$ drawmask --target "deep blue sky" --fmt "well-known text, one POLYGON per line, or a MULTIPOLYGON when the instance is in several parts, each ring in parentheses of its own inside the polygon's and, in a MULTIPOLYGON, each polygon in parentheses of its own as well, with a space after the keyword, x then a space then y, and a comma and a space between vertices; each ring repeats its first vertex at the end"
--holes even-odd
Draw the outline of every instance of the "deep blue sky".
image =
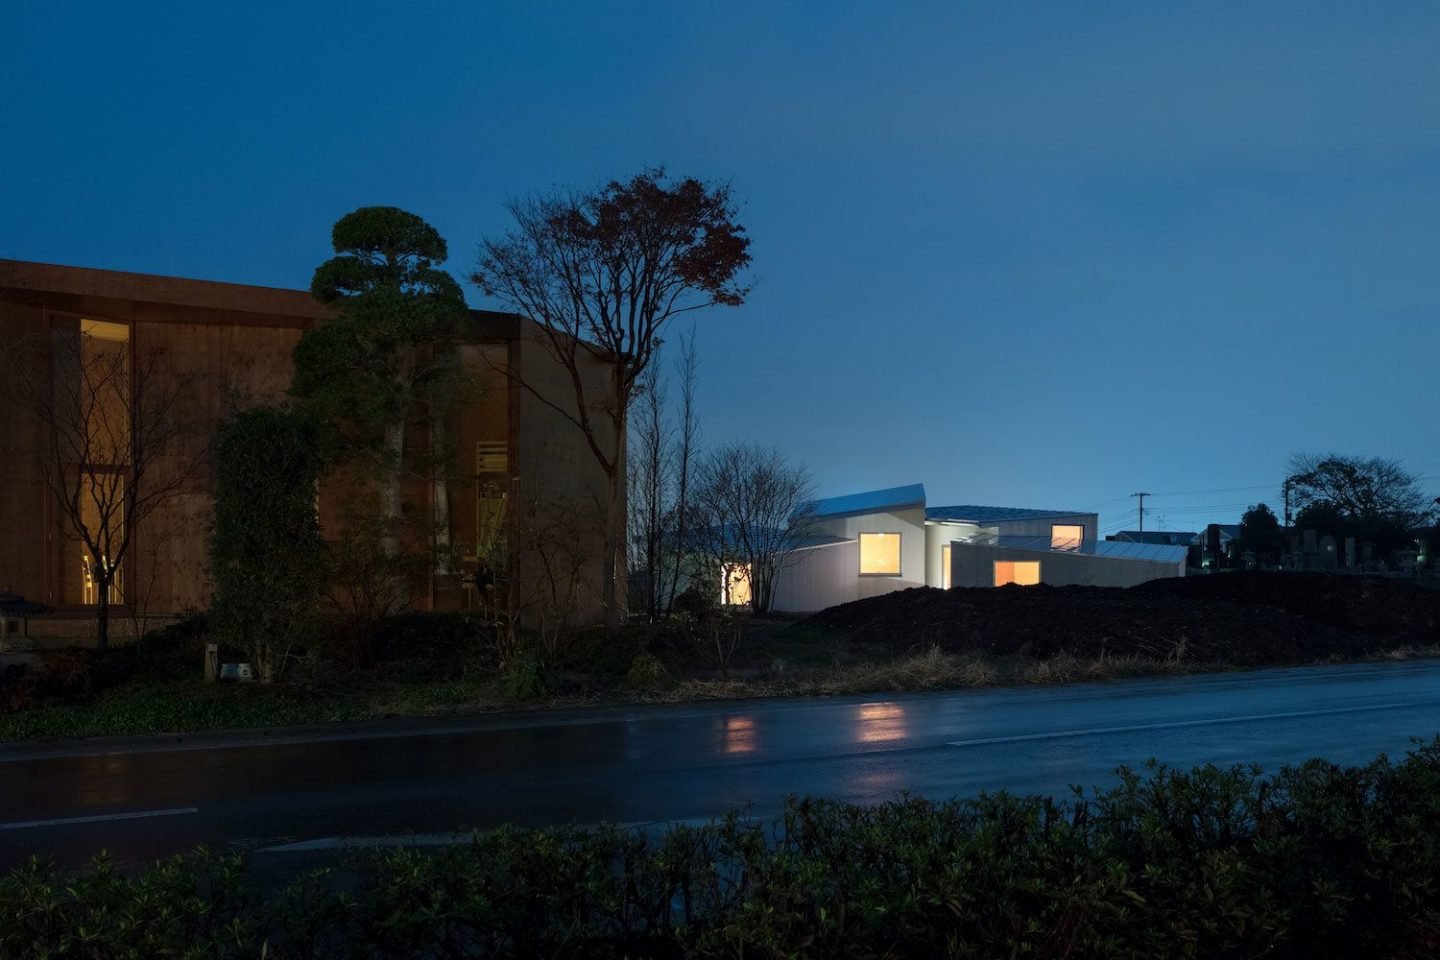
MULTIPOLYGON (((822 495, 923 480, 932 500, 1089 509, 1142 488, 1156 493, 1151 520, 1175 528, 1238 516, 1236 504, 1264 497, 1272 503, 1289 453, 1324 449, 1395 456, 1440 488, 1440 12, 1434 2, 1176 4, 761 3, 476 3, 10 4, 0 76, 0 256, 282 286, 306 286, 336 217, 361 204, 399 204, 428 218, 449 238, 454 272, 468 273, 479 237, 505 228, 504 198, 560 185, 587 185, 662 161, 675 172, 732 181, 753 240, 755 293, 746 307, 700 315, 704 433, 712 440, 748 438, 779 446, 810 467, 822 495)), ((1125 504, 1104 505, 1102 527, 1123 522, 1125 504)))

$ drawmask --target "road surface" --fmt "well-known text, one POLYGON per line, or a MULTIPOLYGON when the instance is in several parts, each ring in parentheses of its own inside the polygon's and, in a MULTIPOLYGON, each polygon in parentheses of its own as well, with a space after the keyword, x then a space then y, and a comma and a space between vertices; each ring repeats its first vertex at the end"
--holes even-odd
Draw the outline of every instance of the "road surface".
POLYGON ((1303 668, 1107 683, 894 696, 770 701, 520 715, 374 727, 328 734, 273 732, 50 746, 0 746, 0 868, 35 852, 75 865, 103 846, 124 863, 140 862, 206 843, 271 858, 341 846, 385 843, 402 834, 438 843, 451 833, 509 822, 528 825, 602 821, 640 823, 707 818, 741 806, 768 815, 789 792, 871 803, 907 791, 941 799, 986 789, 1063 794, 1072 783, 1088 787, 1112 784, 1114 767, 1154 757, 1173 765, 1259 763, 1269 769, 1317 755, 1346 764, 1406 751, 1412 738, 1440 734, 1440 662, 1416 661, 1303 668))

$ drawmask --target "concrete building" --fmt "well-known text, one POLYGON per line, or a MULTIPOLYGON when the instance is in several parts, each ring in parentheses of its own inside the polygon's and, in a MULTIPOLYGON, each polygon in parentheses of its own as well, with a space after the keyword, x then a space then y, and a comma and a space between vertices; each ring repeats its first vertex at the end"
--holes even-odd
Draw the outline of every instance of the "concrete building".
MULTIPOLYGON (((284 399, 291 378, 293 349, 306 329, 329 320, 330 313, 306 292, 6 260, 0 260, 0 356, 24 343, 52 353, 59 342, 89 354, 119 356, 131 371, 148 362, 158 383, 185 384, 185 413, 194 428, 171 459, 201 458, 217 424, 237 408, 284 399)), ((478 543, 501 517, 508 537, 521 517, 529 530, 564 528, 584 562, 574 576, 576 607, 593 611, 600 601, 600 523, 586 520, 604 499, 605 477, 582 436, 564 414, 576 404, 569 376, 548 354, 533 324, 518 315, 472 310, 470 335, 461 350, 463 366, 476 388, 449 428, 456 444, 445 523, 461 568, 435 576, 414 600, 420 608, 458 607, 467 604, 466 562, 473 566, 478 543)), ((53 607, 54 619, 83 624, 98 600, 85 552, 44 481, 48 427, 0 388, 0 590, 53 607)), ((207 539, 212 489, 202 474, 201 482, 157 510, 135 529, 112 598, 121 616, 141 603, 151 617, 204 607, 207 601, 207 539)), ((404 491, 408 516, 428 535, 435 513, 435 484, 416 477, 404 491)), ((333 526, 337 504, 348 492, 342 478, 324 480, 317 503, 323 524, 333 526)), ((57 395, 66 391, 64 364, 52 363, 47 374, 57 395)), ((608 364, 596 360, 587 376, 601 389, 608 379, 608 364)), ((133 409, 122 415, 128 431, 144 430, 133 409)), ((512 552, 516 571, 525 571, 525 543, 512 552)), ((123 484, 131 465, 121 462, 112 468, 123 484)), ((423 430, 415 430, 414 443, 430 443, 423 430)))
POLYGON ((1098 514, 1075 511, 965 505, 928 507, 923 485, 913 485, 821 500, 811 505, 813 534, 776 579, 775 610, 805 612, 911 587, 980 587, 1022 584, 1129 586, 1157 578, 1185 575, 1186 545, 1113 543, 1097 539, 1098 514))

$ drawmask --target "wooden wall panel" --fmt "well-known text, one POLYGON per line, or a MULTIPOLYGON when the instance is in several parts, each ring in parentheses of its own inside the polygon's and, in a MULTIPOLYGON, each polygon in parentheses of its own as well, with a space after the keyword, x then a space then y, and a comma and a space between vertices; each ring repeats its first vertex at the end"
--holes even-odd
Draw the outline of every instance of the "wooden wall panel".
MULTIPOLYGON (((43 480, 39 459, 43 435, 38 422, 19 406, 5 399, 5 391, 0 390, 0 591, 13 591, 38 602, 53 603, 55 586, 53 544, 46 522, 53 512, 43 480)), ((46 328, 43 310, 37 306, 0 301, 0 361, 5 358, 5 351, 26 338, 42 337, 46 328)), ((0 363, 0 377, 18 376, 19 371, 9 369, 9 363, 0 363)))
POLYGON ((177 471, 199 463, 198 489, 158 509, 137 532, 128 573, 127 599, 155 613, 175 613, 204 607, 208 600, 207 542, 213 498, 207 450, 218 424, 235 409, 283 399, 290 380, 292 351, 301 331, 277 327, 245 327, 214 324, 147 321, 141 313, 133 334, 137 363, 154 362, 166 389, 177 389, 183 392, 188 416, 186 441, 176 455, 159 465, 156 481, 163 482, 177 471))

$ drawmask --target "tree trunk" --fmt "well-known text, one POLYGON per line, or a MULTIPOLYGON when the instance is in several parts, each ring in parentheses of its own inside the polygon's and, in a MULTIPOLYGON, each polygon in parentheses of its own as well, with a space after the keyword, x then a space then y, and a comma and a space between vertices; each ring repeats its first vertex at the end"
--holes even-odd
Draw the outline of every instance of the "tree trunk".
POLYGON ((615 434, 611 469, 607 473, 608 485, 603 552, 602 585, 602 604, 605 609, 607 627, 618 627, 624 619, 623 593, 619 588, 619 577, 625 569, 624 548, 626 529, 626 514, 624 503, 626 491, 627 419, 623 411, 613 419, 615 434))
POLYGON ((109 596, 112 578, 97 580, 99 594, 97 608, 97 650, 108 650, 109 634, 110 601, 109 596))
POLYGON ((382 516, 385 526, 382 536, 382 548, 386 557, 395 559, 399 554, 399 529, 402 513, 403 454, 405 435, 405 425, 403 419, 386 424, 384 435, 384 446, 387 462, 383 465, 382 482, 382 516))
POLYGON ((452 569, 449 492, 448 487, 448 475, 449 465, 443 455, 447 438, 445 423, 437 417, 432 423, 432 493, 435 553, 433 569, 436 575, 447 575, 452 569))
POLYGON ((620 625, 623 618, 618 587, 619 571, 623 569, 622 556, 624 511, 622 507, 623 491, 618 472, 609 478, 608 502, 606 512, 603 552, 602 587, 602 604, 605 608, 606 626, 615 627, 620 625))

